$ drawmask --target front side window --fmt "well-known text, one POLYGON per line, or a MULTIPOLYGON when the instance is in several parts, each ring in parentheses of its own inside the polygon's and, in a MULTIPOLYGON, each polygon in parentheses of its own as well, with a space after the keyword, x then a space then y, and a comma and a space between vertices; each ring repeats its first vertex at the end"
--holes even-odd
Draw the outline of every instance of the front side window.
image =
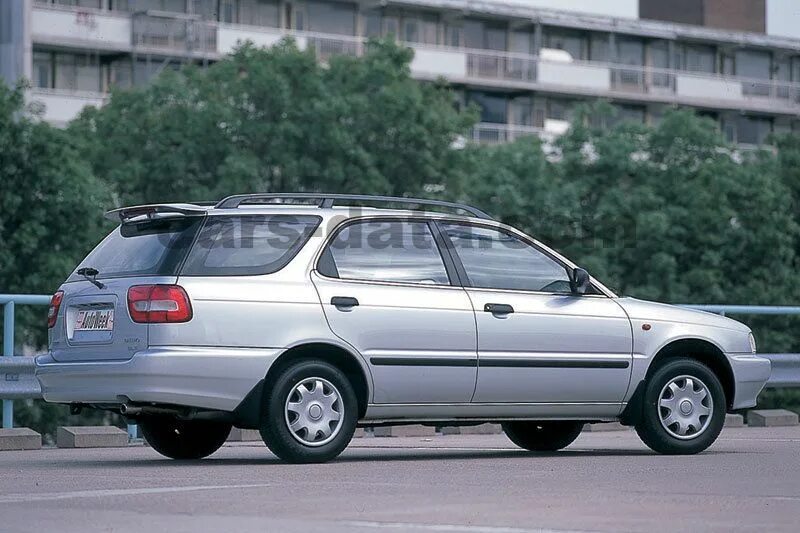
POLYGON ((524 290, 556 293, 570 293, 571 290, 566 268, 555 260, 538 249, 513 235, 496 229, 455 223, 446 223, 441 226, 449 239, 465 270, 470 286, 477 288, 516 290, 524 290))
POLYGON ((315 216, 268 215, 243 215, 239 216, 221 216, 209 217, 200 232, 187 258, 181 274, 192 276, 258 275, 273 273, 279 270, 289 262, 303 246, 319 224, 321 219, 315 216))
POLYGON ((342 279, 410 283, 436 285, 446 285, 450 283, 440 252, 427 223, 412 221, 368 221, 348 225, 338 233, 323 254, 319 267, 321 274, 342 279))

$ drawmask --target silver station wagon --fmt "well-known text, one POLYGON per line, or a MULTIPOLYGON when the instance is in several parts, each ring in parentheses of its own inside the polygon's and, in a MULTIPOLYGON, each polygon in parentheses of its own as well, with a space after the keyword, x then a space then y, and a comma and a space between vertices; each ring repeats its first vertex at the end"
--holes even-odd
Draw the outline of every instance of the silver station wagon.
POLYGON ((46 401, 114 411, 140 424, 143 435, 156 451, 174 459, 197 459, 215 452, 234 426, 259 430, 270 451, 289 462, 322 462, 336 457, 350 442, 356 427, 416 423, 446 427, 499 421, 512 443, 530 451, 551 452, 572 444, 585 424, 613 420, 634 427, 645 444, 659 453, 696 454, 714 443, 729 411, 753 406, 770 373, 769 361, 758 357, 750 328, 726 317, 618 296, 557 252, 470 206, 430 200, 307 193, 233 195, 213 205, 189 204, 148 205, 113 210, 107 215, 121 224, 88 255, 53 296, 48 318, 50 350, 37 358, 37 373, 46 401))

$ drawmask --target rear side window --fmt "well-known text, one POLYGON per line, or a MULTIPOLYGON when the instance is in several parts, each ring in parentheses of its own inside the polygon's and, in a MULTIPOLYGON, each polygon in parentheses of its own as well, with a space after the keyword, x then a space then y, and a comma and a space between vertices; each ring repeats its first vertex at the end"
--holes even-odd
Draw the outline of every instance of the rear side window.
MULTIPOLYGON (((97 279, 120 277, 147 276, 166 276, 177 275, 178 270, 186 255, 202 222, 202 217, 184 217, 176 219, 167 219, 125 224, 118 227, 97 246, 80 264, 76 270, 86 266, 98 270, 97 279)), ((66 281, 79 281, 85 278, 73 272, 66 281)))
POLYGON ((209 216, 202 228, 181 272, 181 275, 196 276, 253 275, 274 273, 284 267, 305 244, 321 221, 318 216, 270 215, 241 215, 239 216, 209 216))
POLYGON ((413 283, 433 285, 448 285, 450 281, 438 247, 426 222, 403 221, 379 222, 368 221, 351 224, 339 231, 320 259, 318 270, 324 275, 341 279, 413 283))

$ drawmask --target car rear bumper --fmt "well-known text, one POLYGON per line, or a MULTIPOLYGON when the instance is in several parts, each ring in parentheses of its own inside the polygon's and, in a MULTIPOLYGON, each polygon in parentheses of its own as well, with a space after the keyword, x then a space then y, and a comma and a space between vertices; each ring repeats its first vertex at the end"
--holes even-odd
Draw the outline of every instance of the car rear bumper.
POLYGON ((769 360, 752 354, 732 354, 728 356, 733 371, 735 383, 735 392, 732 406, 732 410, 754 407, 756 403, 757 397, 768 381, 771 371, 771 364, 769 360))
POLYGON ((278 349, 220 348, 211 347, 155 347, 136 353, 130 360, 122 361, 58 362, 48 354, 36 358, 36 376, 41 385, 43 397, 46 401, 61 403, 121 403, 123 396, 133 402, 153 402, 227 411, 233 411, 266 374, 268 369, 282 351, 278 349))

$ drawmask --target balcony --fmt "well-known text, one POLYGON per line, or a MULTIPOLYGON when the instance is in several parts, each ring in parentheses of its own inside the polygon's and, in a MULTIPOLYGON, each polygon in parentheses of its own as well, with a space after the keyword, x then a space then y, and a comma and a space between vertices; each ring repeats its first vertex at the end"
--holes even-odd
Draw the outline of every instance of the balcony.
POLYGON ((537 136, 544 139, 548 137, 544 129, 528 126, 492 123, 478 123, 473 128, 471 132, 471 141, 484 144, 496 144, 510 142, 522 137, 537 136))
POLYGON ((125 13, 118 14, 95 9, 74 9, 67 7, 34 5, 31 16, 31 32, 33 43, 85 48, 98 50, 127 51, 131 49, 131 18, 125 13))
POLYGON ((174 55, 203 58, 216 56, 218 47, 217 28, 216 23, 203 20, 197 15, 151 11, 141 12, 132 14, 132 44, 135 50, 140 53, 166 53, 174 55))
POLYGON ((101 93, 78 91, 68 91, 56 89, 45 89, 35 88, 28 92, 27 98, 30 103, 34 103, 45 106, 42 118, 48 122, 57 126, 64 126, 71 120, 77 116, 84 107, 88 105, 97 107, 102 106, 106 101, 109 95, 101 93))

